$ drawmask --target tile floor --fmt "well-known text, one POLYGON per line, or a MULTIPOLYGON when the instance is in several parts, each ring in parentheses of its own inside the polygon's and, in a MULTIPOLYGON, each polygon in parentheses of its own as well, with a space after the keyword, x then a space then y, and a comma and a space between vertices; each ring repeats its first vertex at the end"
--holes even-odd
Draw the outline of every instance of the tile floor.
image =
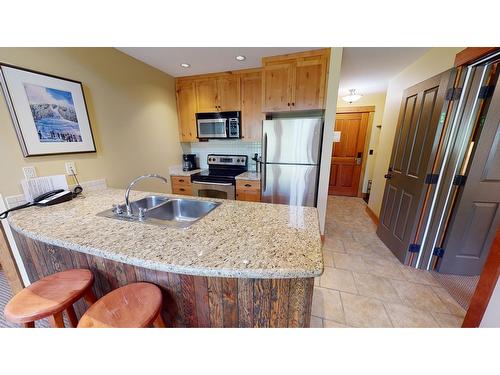
POLYGON ((311 327, 460 327, 466 311, 459 305, 429 272, 404 266, 379 239, 376 235, 376 227, 365 211, 365 203, 361 198, 329 196, 325 240, 323 249, 325 269, 321 277, 316 278, 313 299, 311 327))

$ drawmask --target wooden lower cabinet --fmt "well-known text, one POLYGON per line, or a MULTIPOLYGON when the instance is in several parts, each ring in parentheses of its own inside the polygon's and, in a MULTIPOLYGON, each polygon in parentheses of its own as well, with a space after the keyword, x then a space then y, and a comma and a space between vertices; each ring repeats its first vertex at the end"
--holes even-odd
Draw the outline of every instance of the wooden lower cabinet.
MULTIPOLYGON (((95 295, 99 298, 117 288, 135 282, 150 282, 160 287, 163 295, 163 305, 161 313, 167 327, 307 327, 310 323, 314 278, 286 279, 259 279, 212 277, 185 275, 148 269, 44 243, 27 237, 13 230, 14 237, 29 278, 33 282, 60 271, 78 268, 90 269, 95 277, 93 288, 95 295)), ((87 309, 86 303, 81 299, 74 304, 76 314, 79 319, 87 309)))
POLYGON ((236 200, 257 202, 261 202, 261 186, 260 181, 252 180, 236 180, 236 200))
POLYGON ((192 186, 191 181, 189 176, 171 176, 172 193, 174 194, 185 195, 192 195, 192 186))

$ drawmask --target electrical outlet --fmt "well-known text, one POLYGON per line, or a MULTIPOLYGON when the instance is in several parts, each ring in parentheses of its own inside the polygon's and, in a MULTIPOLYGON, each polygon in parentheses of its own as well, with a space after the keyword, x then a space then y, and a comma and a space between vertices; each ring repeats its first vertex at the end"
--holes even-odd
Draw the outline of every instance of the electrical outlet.
POLYGON ((77 174, 77 172, 75 164, 73 161, 69 161, 65 163, 66 174, 69 175, 77 174))
POLYGON ((29 166, 27 167, 22 167, 23 173, 26 179, 36 178, 37 177, 36 170, 34 166, 29 166))

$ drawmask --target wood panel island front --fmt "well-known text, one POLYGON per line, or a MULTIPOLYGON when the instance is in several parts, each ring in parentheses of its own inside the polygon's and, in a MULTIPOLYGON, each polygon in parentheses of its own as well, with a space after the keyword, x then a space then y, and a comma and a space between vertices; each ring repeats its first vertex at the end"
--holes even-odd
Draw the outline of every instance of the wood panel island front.
MULTIPOLYGON (((94 292, 98 298, 121 286, 138 281, 152 282, 162 289, 164 297, 162 315, 167 325, 173 327, 308 327, 310 321, 314 278, 323 272, 323 264, 317 212, 315 208, 220 200, 222 204, 188 228, 161 227, 145 223, 131 222, 96 216, 101 211, 123 201, 124 190, 107 189, 103 191, 87 193, 82 197, 59 205, 42 208, 35 207, 15 212, 9 216, 9 223, 26 270, 31 282, 56 272, 74 268, 89 268, 95 275, 94 292)), ((81 300, 74 307, 79 318, 87 308, 81 300)), ((132 198, 137 199, 152 194, 133 191, 132 198)), ((164 195, 175 199, 180 196, 164 195)))

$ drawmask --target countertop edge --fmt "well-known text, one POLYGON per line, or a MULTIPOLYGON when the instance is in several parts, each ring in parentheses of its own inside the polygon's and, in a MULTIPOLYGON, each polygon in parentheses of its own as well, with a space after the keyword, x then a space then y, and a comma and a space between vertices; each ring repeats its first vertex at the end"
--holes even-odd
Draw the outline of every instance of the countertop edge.
POLYGON ((281 269, 282 270, 257 269, 247 270, 236 270, 205 268, 199 268, 154 262, 133 257, 121 256, 115 253, 111 253, 94 248, 81 246, 40 235, 34 234, 19 227, 14 224, 7 217, 7 221, 10 227, 19 234, 36 241, 40 241, 46 244, 65 248, 69 250, 100 257, 110 260, 116 261, 139 267, 160 271, 187 275, 198 276, 236 278, 275 279, 286 279, 311 278, 320 276, 323 272, 323 268, 312 271, 301 271, 281 269))

